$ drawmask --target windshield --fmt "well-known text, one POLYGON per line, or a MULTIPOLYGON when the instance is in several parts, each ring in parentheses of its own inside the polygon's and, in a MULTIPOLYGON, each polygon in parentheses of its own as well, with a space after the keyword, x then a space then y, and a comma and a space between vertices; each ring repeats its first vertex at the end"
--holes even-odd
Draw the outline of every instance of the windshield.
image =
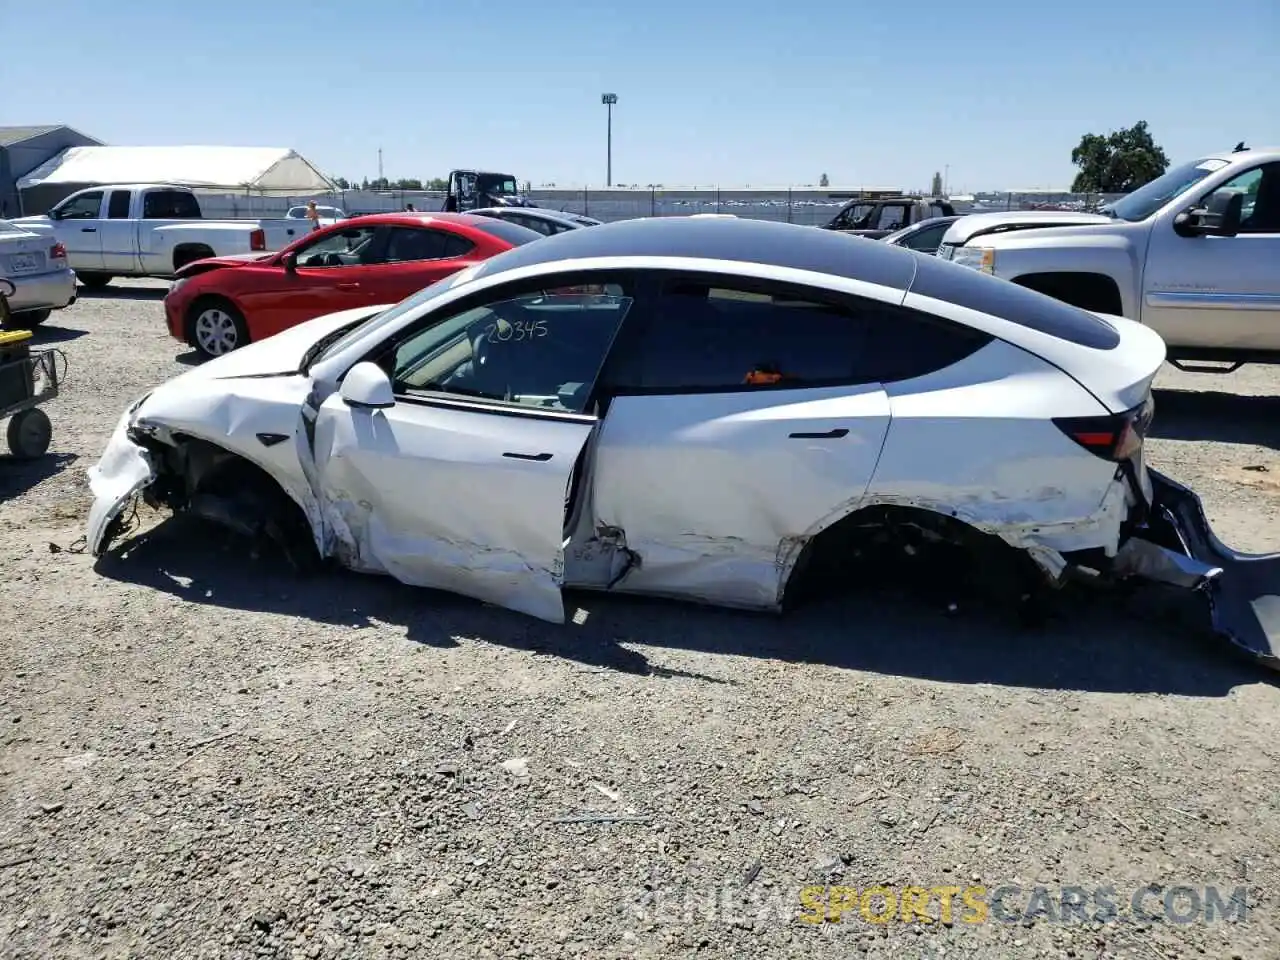
POLYGON ((477 189, 481 192, 493 195, 515 195, 519 192, 516 180, 512 177, 501 175, 480 175, 477 184, 477 189))
POLYGON ((1212 158, 1191 162, 1172 169, 1157 178, 1109 205, 1105 211, 1120 219, 1131 222, 1137 222, 1145 219, 1192 186, 1228 164, 1225 160, 1212 158))
POLYGON ((303 368, 308 370, 314 362, 335 355, 345 349, 356 339, 363 336, 376 326, 384 325, 444 293, 474 278, 482 264, 476 264, 426 287, 395 305, 364 320, 348 330, 338 339, 324 347, 314 358, 307 358, 303 368))

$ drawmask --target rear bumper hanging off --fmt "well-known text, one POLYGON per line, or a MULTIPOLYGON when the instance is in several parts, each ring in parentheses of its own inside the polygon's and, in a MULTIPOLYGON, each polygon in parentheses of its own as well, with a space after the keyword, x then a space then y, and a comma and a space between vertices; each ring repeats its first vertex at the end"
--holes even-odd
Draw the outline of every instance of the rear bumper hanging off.
POLYGON ((1120 549, 1116 558, 1116 567, 1134 575, 1193 589, 1203 594, 1208 602, 1213 630, 1243 652, 1274 669, 1280 669, 1280 554, 1248 554, 1235 551, 1223 544, 1212 532, 1199 497, 1186 487, 1156 471, 1148 469, 1153 491, 1153 503, 1147 522, 1120 549))

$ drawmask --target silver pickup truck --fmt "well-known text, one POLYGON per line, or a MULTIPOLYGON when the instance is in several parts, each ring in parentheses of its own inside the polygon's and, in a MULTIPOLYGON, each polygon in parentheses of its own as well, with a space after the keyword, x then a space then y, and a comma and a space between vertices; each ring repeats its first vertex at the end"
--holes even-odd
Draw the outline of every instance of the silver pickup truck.
POLYGON ((1045 214, 999 214, 984 224, 978 216, 960 218, 945 235, 936 255, 1040 291, 1084 309, 1127 317, 1152 327, 1167 341, 1169 361, 1180 368, 1229 373, 1249 362, 1280 363, 1280 149, 1242 149, 1203 157, 1176 167, 1094 215, 1072 214, 1069 222, 1041 227, 1045 214), (1205 361, 1228 362, 1230 367, 1191 366, 1205 361))

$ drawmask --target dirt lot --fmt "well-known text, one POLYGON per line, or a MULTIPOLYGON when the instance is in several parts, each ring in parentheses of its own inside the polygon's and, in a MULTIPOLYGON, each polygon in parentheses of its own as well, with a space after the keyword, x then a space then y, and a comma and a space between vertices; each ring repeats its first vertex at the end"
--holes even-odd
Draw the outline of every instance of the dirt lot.
MULTIPOLYGON (((558 628, 458 598, 348 574, 301 581, 204 527, 168 522, 124 557, 94 562, 71 550, 89 505, 84 478, 126 403, 184 367, 161 322, 161 284, 137 284, 86 297, 50 322, 39 339, 65 350, 71 365, 65 395, 51 404, 55 452, 35 467, 0 460, 3 663, 0 692, 0 957, 679 957, 1279 957, 1280 694, 1271 676, 1164 618, 1162 599, 1079 599, 1040 632, 1020 632, 978 615, 944 617, 905 598, 850 596, 776 619, 655 602, 582 595, 577 625, 558 628), (836 922, 808 923, 832 898, 804 907, 802 888, 879 886, 894 891, 894 921, 870 923, 854 905, 836 922), (902 892, 907 887, 1013 888, 980 924, 958 894, 948 917, 933 894, 927 911, 950 922, 902 922, 902 892), (1090 918, 1107 886, 1124 921, 1083 921, 1060 908, 1063 887, 1084 887, 1090 918), (1204 915, 1244 887, 1249 913, 1204 915), (1146 886, 1145 919, 1129 907, 1146 886)), ((1280 371, 1254 367, 1227 377, 1163 374, 1150 461, 1202 493, 1219 534, 1243 549, 1280 551, 1280 371)), ((872 917, 888 909, 879 894, 864 901, 872 917)))

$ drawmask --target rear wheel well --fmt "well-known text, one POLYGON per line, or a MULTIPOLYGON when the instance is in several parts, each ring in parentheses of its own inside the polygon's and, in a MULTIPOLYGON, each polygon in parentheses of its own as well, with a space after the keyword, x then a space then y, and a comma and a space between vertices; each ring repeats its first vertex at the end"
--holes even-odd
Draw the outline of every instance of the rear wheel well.
POLYGON ((878 585, 923 590, 947 605, 976 598, 1011 610, 1025 619, 1036 616, 1050 579, 1026 551, 1015 548, 997 535, 982 531, 955 517, 929 509, 877 503, 848 514, 811 538, 802 549, 784 588, 782 605, 786 610, 820 597, 878 585))
POLYGON ((1015 278, 1013 282, 1082 309, 1115 315, 1122 315, 1123 307, 1119 287, 1112 278, 1102 274, 1082 272, 1047 272, 1028 274, 1015 278))
POLYGON ((176 245, 173 255, 173 269, 177 271, 187 264, 203 259, 215 256, 213 249, 206 244, 194 243, 176 245))
POLYGON ((149 498, 178 512, 190 513, 219 524, 262 544, 274 543, 297 569, 308 570, 318 565, 320 559, 305 511, 266 470, 246 458, 208 441, 181 435, 174 438, 174 445, 151 443, 152 451, 161 455, 162 466, 156 480, 148 490, 149 498))

